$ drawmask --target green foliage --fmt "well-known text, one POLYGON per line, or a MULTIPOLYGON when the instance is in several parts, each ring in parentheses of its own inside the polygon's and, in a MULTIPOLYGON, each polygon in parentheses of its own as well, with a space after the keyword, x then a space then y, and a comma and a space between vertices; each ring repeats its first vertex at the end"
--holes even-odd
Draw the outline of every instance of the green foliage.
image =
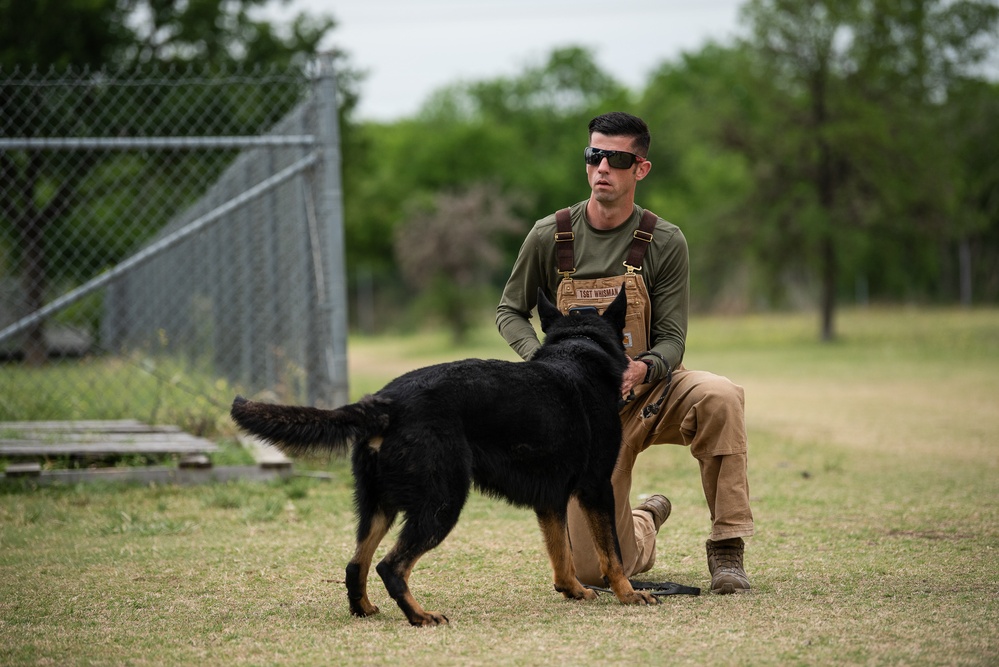
POLYGON ((89 2, 79 2, 72 0, 6 0, 0 7, 0 66, 7 68, 17 66, 46 68, 50 66, 83 66, 98 67, 109 63, 119 51, 133 42, 126 24, 130 4, 114 0, 93 0, 89 2))
POLYGON ((695 53, 684 54, 677 63, 665 63, 654 72, 636 109, 649 125, 653 138, 649 156, 654 167, 641 186, 638 196, 644 205, 682 228, 691 249, 691 294, 693 302, 703 308, 718 306, 733 296, 725 293, 725 286, 739 279, 747 245, 753 236, 746 231, 747 215, 744 204, 752 189, 748 159, 727 142, 731 137, 756 123, 758 99, 747 89, 746 58, 742 52, 710 44, 695 53))
MULTIPOLYGON (((999 138, 993 125, 999 109, 999 88, 978 65, 995 52, 999 9, 993 1, 928 2, 753 0, 744 6, 747 40, 705 46, 660 65, 638 92, 626 89, 581 46, 561 48, 515 75, 453 84, 434 92, 416 116, 391 123, 352 123, 349 113, 357 99, 359 77, 341 57, 339 70, 348 276, 374 275, 384 312, 399 313, 410 296, 393 253, 393 238, 414 211, 443 195, 490 183, 513 202, 511 212, 526 232, 531 222, 588 195, 580 155, 590 117, 612 109, 631 110, 647 120, 652 130, 652 172, 639 188, 638 201, 681 227, 690 242, 693 303, 699 308, 749 309, 823 306, 830 318, 836 303, 853 301, 992 302, 999 298, 999 138)), ((249 13, 261 0, 122 4, 108 0, 87 3, 11 1, 2 7, 12 19, 0 21, 0 64, 207 63, 213 69, 230 64, 299 63, 335 25, 331 19, 302 16, 290 27, 260 24, 249 13), (127 20, 136 6, 151 10, 149 20, 137 27, 127 20), (39 21, 42 4, 61 21, 39 21), (81 26, 70 37, 65 25, 81 26), (12 26, 38 25, 32 32, 12 26)), ((72 186, 89 197, 86 210, 67 210, 87 232, 76 240, 52 242, 52 280, 69 264, 97 264, 92 248, 105 245, 116 258, 129 250, 123 238, 108 238, 102 220, 128 218, 129 193, 116 197, 106 185, 142 167, 132 158, 116 154, 94 164, 85 181, 72 186)), ((248 128, 270 121, 253 115, 267 106, 217 92, 199 104, 248 128)), ((194 179, 186 180, 197 154, 164 158, 155 165, 181 204, 197 194, 194 179)), ((172 122, 182 128, 189 117, 166 88, 152 96, 155 110, 174 108, 172 122)), ((40 206, 57 201, 60 184, 41 178, 34 196, 40 206)), ((128 132, 146 131, 162 114, 128 113, 128 132)), ((509 267, 519 246, 518 233, 495 241, 509 267)), ((4 226, 0 246, 14 247, 15 229, 4 226)), ((292 103, 297 88, 274 90, 292 103)), ((93 123, 121 123, 120 118, 94 116, 93 123)), ((27 169, 23 157, 13 156, 14 171, 27 169)))
POLYGON ((197 63, 202 66, 228 68, 233 62, 248 65, 304 65, 307 57, 316 53, 320 43, 336 24, 331 17, 299 14, 289 26, 279 26, 253 18, 252 10, 266 4, 269 0, 182 0, 150 1, 91 0, 85 3, 71 0, 9 0, 0 6, 0 65, 45 68, 50 66, 127 67, 138 65, 173 63, 197 63))
MULTIPOLYGON (((754 31, 748 40, 729 45, 709 44, 657 68, 636 99, 596 66, 585 48, 558 49, 542 67, 529 67, 519 76, 455 84, 437 91, 414 119, 364 128, 374 163, 361 187, 348 193, 348 245, 359 250, 351 259, 393 274, 387 244, 411 204, 484 179, 523 197, 514 211, 527 223, 588 195, 578 155, 590 117, 616 107, 645 117, 652 131, 652 172, 639 188, 638 201, 683 228, 691 249, 692 297, 697 308, 745 309, 823 306, 833 336, 832 313, 838 300, 971 301, 957 277, 966 270, 980 300, 999 298, 995 237, 999 221, 995 156, 999 134, 989 130, 998 99, 995 84, 978 79, 972 67, 994 45, 995 11, 989 3, 814 3, 789 1, 746 3, 746 20, 754 31)), ((512 241, 502 246, 509 266, 520 244, 512 241)))
POLYGON ((962 211, 978 207, 958 202, 966 160, 959 147, 979 130, 950 120, 972 108, 959 93, 994 44, 999 10, 992 2, 810 2, 794 0, 752 0, 744 9, 754 33, 742 47, 754 66, 745 73, 766 110, 728 142, 746 157, 754 179, 747 205, 753 213, 751 223, 758 231, 753 249, 775 286, 794 268, 811 275, 823 305, 823 337, 833 337, 832 313, 836 302, 860 277, 876 294, 899 298, 938 298, 943 275, 940 252, 974 232, 961 221, 962 211))

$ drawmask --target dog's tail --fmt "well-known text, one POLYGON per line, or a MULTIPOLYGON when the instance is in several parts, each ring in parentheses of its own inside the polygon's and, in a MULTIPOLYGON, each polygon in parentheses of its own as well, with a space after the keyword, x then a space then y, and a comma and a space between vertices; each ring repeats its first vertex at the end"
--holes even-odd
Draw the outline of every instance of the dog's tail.
POLYGON ((238 395, 233 402, 230 415, 240 428, 274 445, 287 454, 304 454, 312 452, 339 452, 348 448, 352 443, 366 441, 381 434, 389 423, 385 400, 368 397, 359 402, 329 411, 312 407, 279 405, 250 401, 238 395))

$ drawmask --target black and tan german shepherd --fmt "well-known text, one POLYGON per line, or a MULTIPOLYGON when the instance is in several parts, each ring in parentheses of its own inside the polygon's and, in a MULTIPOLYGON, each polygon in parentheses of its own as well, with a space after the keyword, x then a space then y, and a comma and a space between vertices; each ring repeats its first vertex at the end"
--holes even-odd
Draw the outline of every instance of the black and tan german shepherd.
POLYGON ((483 492, 535 510, 553 568, 555 589, 570 599, 592 599, 596 594, 577 581, 567 538, 567 502, 574 496, 585 511, 606 580, 620 601, 627 604, 657 604, 655 596, 635 589, 624 575, 616 530, 611 476, 619 450, 621 434, 618 412, 622 374, 628 362, 621 341, 626 307, 623 290, 602 316, 586 311, 565 316, 540 293, 538 309, 546 341, 528 363, 472 359, 430 366, 400 376, 374 395, 335 410, 265 404, 236 397, 230 413, 238 425, 290 454, 345 449, 351 444, 358 528, 356 550, 345 571, 351 614, 368 617, 379 611, 367 596, 367 579, 374 552, 401 511, 405 519, 396 544, 375 567, 388 591, 413 626, 447 624, 445 615, 424 610, 409 591, 408 578, 418 558, 441 543, 455 525, 473 484, 483 492))

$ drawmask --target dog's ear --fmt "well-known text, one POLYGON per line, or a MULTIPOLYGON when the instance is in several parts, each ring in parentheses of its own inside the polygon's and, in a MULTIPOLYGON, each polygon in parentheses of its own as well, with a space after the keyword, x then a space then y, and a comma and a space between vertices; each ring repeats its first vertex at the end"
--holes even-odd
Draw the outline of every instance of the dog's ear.
POLYGON ((608 321, 614 327, 616 331, 623 331, 625 326, 627 309, 627 296, 623 285, 616 297, 606 309, 602 315, 603 318, 608 321))
POLYGON ((557 307, 550 302, 543 291, 539 286, 538 291, 537 307, 541 322, 542 331, 547 333, 550 326, 556 321, 562 318, 563 314, 559 311, 557 307))

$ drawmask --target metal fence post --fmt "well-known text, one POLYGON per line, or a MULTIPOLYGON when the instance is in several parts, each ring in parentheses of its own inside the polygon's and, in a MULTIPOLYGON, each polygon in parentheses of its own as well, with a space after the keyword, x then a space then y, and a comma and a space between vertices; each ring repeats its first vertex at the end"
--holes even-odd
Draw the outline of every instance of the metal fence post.
POLYGON ((349 396, 348 389, 346 346, 347 334, 347 292, 345 282, 345 260, 343 218, 343 198, 340 165, 340 143, 335 73, 332 56, 324 53, 319 60, 319 70, 316 82, 317 141, 320 155, 315 193, 317 218, 320 226, 325 286, 325 302, 321 306, 328 311, 329 339, 323 351, 329 380, 329 396, 316 396, 315 399, 324 399, 334 406, 346 404, 349 396))

